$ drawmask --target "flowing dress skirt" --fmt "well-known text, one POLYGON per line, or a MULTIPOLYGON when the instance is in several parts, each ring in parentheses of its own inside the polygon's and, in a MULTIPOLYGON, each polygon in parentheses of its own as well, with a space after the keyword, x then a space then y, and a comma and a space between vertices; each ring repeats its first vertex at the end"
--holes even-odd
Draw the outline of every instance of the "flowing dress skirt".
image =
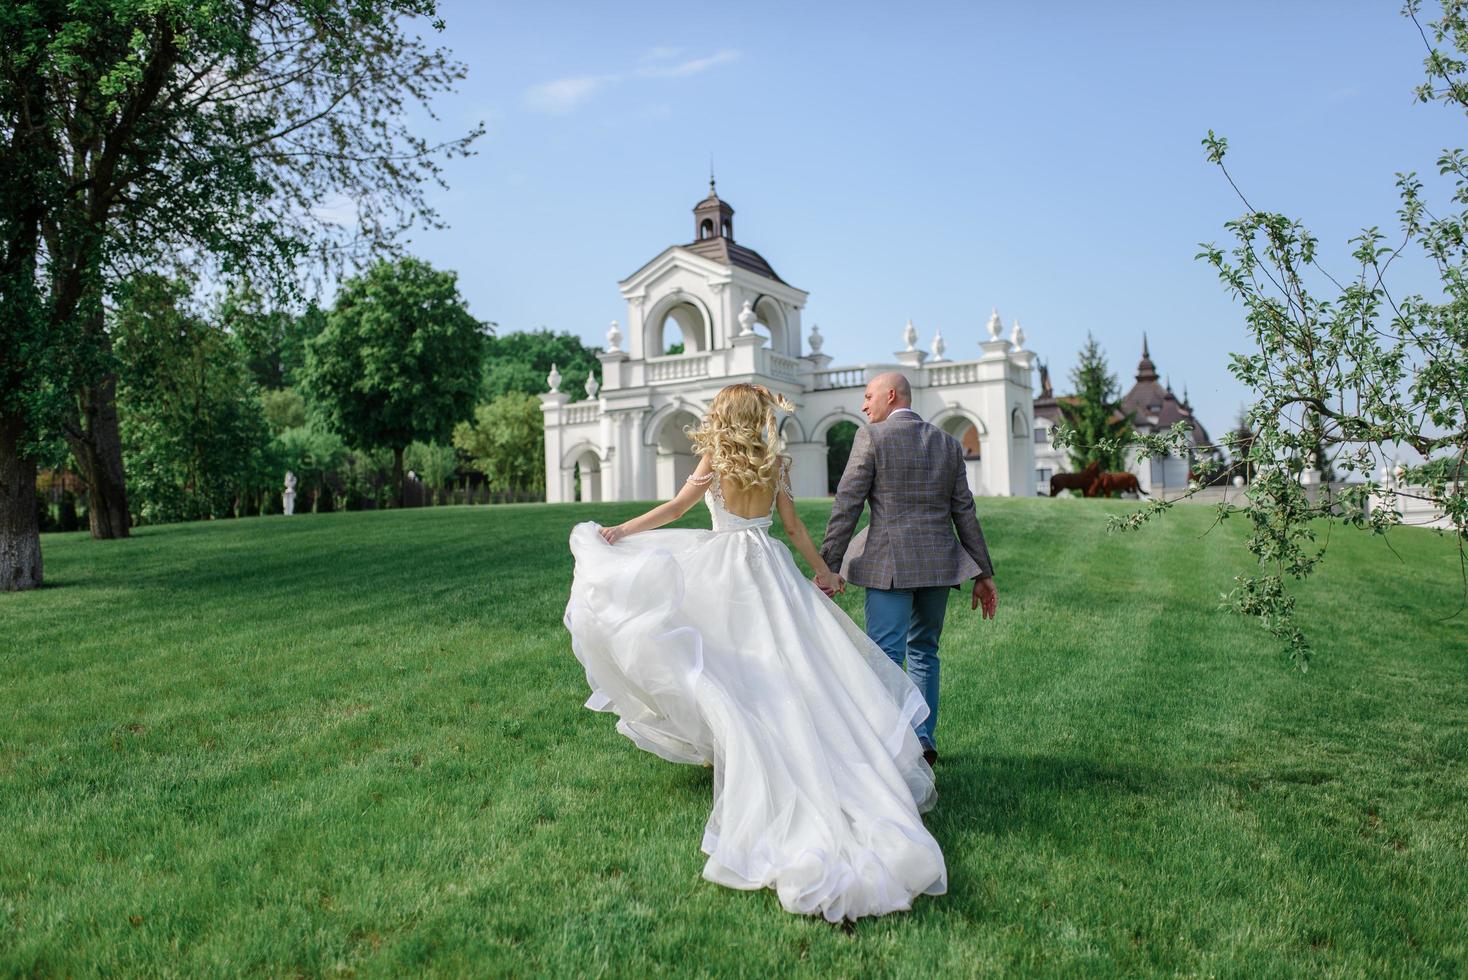
POLYGON ((941 851, 919 816, 935 803, 934 781, 912 727, 928 713, 919 690, 840 609, 801 574, 786 546, 767 535, 768 520, 731 530, 659 530, 635 534, 609 546, 592 523, 579 524, 570 535, 576 570, 564 620, 592 691, 586 707, 618 715, 617 729, 642 748, 670 761, 713 766, 713 805, 702 840, 705 879, 742 890, 772 887, 790 912, 823 916, 831 922, 908 909, 915 896, 946 891, 946 871, 941 851))

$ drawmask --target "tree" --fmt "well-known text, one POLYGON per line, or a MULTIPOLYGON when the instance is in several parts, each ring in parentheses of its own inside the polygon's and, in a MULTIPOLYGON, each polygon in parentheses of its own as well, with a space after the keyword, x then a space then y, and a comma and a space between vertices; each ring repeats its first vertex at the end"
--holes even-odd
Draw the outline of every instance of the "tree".
POLYGON ((1233 448, 1233 464, 1227 468, 1230 474, 1242 476, 1246 482, 1252 482, 1255 475, 1255 468, 1250 460, 1255 434, 1249 424, 1247 410, 1241 409, 1236 420, 1234 428, 1224 436, 1224 443, 1233 448))
POLYGON ((855 422, 839 421, 830 426, 826 431, 827 454, 827 476, 828 492, 832 493, 836 491, 849 459, 858 426, 855 422))
POLYGON ((479 392, 479 402, 489 403, 499 396, 510 392, 537 395, 547 390, 546 378, 552 366, 556 366, 563 378, 561 389, 573 398, 581 398, 587 375, 600 369, 596 348, 587 346, 575 335, 542 329, 530 332, 513 332, 485 338, 483 377, 479 392))
POLYGON ((347 457, 345 446, 336 434, 308 424, 286 429, 278 434, 272 442, 272 456, 277 462, 282 478, 285 471, 293 472, 297 477, 301 493, 311 493, 310 510, 314 512, 332 508, 330 480, 347 457), (323 498, 327 506, 322 507, 323 498))
POLYGON ((297 384, 304 364, 305 344, 321 330, 325 321, 324 311, 312 301, 300 314, 269 304, 253 284, 245 281, 238 284, 227 293, 219 312, 222 322, 238 339, 245 352, 247 365, 260 387, 268 391, 284 389, 297 384))
POLYGON ((456 423, 469 417, 480 378, 481 324, 469 314, 457 290, 455 273, 437 271, 418 259, 406 258, 394 262, 382 261, 344 283, 322 332, 308 344, 304 383, 309 400, 320 408, 327 426, 354 447, 391 450, 393 454, 392 484, 401 506, 404 449, 413 441, 447 441, 456 423))
MULTIPOLYGON (((1226 607, 1255 618, 1283 643, 1302 670, 1309 662, 1310 643, 1296 616, 1291 584, 1309 577, 1324 561, 1330 536, 1317 534, 1337 521, 1381 535, 1401 521, 1393 505, 1398 494, 1419 497, 1441 510, 1453 528, 1463 569, 1468 563, 1468 316, 1468 152, 1443 150, 1436 169, 1453 186, 1444 201, 1429 208, 1422 182, 1412 172, 1398 175, 1400 238, 1392 246, 1377 226, 1368 227, 1350 241, 1349 276, 1333 273, 1314 236, 1296 219, 1254 208, 1225 164, 1227 141, 1210 131, 1202 141, 1208 161, 1218 166, 1244 206, 1244 215, 1224 225, 1234 240, 1229 250, 1207 243, 1197 257, 1213 266, 1225 290, 1241 302, 1252 348, 1231 356, 1230 371, 1254 393, 1239 426, 1224 440, 1236 469, 1253 473, 1243 504, 1220 503, 1219 520, 1241 515, 1250 526, 1246 546, 1257 562, 1223 599, 1226 607), (1397 294, 1389 288, 1387 274, 1394 262, 1413 253, 1437 276, 1441 298, 1397 294), (1302 485, 1299 474, 1318 460, 1327 460, 1349 480, 1339 493, 1316 493, 1302 485), (1402 446, 1417 453, 1426 465, 1409 468, 1401 489, 1376 479, 1402 446)), ((1445 0, 1439 20, 1422 26, 1419 0, 1410 0, 1403 11, 1425 42, 1427 81, 1416 90, 1417 99, 1468 111, 1468 0, 1445 0)), ((1177 451, 1188 443, 1187 422, 1137 440, 1144 457, 1177 451)), ((1114 529, 1136 528, 1169 509, 1173 502, 1156 499, 1137 512, 1109 521, 1114 529)), ((1467 571, 1461 585, 1468 600, 1467 571)))
POLYGON ((182 308, 190 293, 189 284, 145 275, 125 285, 109 329, 118 363, 118 399, 123 457, 129 472, 133 503, 140 518, 149 524, 233 513, 265 480, 269 434, 261 407, 259 390, 244 364, 244 355, 235 338, 218 326, 182 308))
POLYGON ((432 443, 414 442, 408 446, 404 456, 405 465, 415 471, 428 489, 436 491, 443 488, 454 476, 459 466, 458 451, 451 445, 432 443))
POLYGON ((1120 386, 1116 376, 1110 373, 1104 354, 1095 338, 1088 332, 1086 344, 1080 353, 1077 365, 1069 375, 1074 391, 1073 399, 1059 402, 1064 421, 1073 435, 1069 445, 1072 468, 1082 471, 1092 462, 1099 462, 1103 471, 1118 471, 1125 468, 1127 447, 1133 434, 1131 415, 1122 415, 1120 408, 1120 386))
POLYGON ((277 435, 288 429, 301 427, 307 424, 307 406, 301 394, 293 387, 276 390, 262 390, 261 395, 261 405, 263 414, 272 434, 277 435))
POLYGON ((468 456, 471 465, 486 476, 493 487, 512 492, 544 492, 544 421, 539 399, 533 395, 511 392, 475 409, 474 421, 460 423, 453 432, 453 444, 468 456))
POLYGON ((425 105, 464 76, 463 68, 404 30, 411 18, 436 16, 435 0, 222 0, 218 3, 18 0, 0 10, 0 276, 0 587, 17 588, 40 584, 40 557, 33 515, 34 445, 57 429, 65 435, 88 485, 93 537, 125 537, 129 521, 116 402, 117 369, 104 314, 118 284, 140 270, 208 272, 216 280, 248 275, 287 293, 305 258, 336 270, 394 242, 413 225, 442 226, 423 189, 445 158, 464 154, 482 130, 433 146, 404 127, 409 104, 425 105), (339 196, 355 204, 345 222, 321 206, 339 196))

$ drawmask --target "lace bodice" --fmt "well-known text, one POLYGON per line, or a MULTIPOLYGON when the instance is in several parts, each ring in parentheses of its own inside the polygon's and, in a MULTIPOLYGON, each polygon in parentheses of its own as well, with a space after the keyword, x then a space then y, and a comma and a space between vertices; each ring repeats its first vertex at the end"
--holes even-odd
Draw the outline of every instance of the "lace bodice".
POLYGON ((706 486, 705 502, 710 512, 713 530, 719 532, 769 528, 772 524, 779 494, 783 493, 793 501, 793 495, 788 478, 788 465, 782 462, 777 479, 776 492, 772 499, 769 513, 763 516, 745 517, 731 513, 726 507, 717 473, 711 472, 702 477, 689 476, 687 482, 696 486, 706 486))

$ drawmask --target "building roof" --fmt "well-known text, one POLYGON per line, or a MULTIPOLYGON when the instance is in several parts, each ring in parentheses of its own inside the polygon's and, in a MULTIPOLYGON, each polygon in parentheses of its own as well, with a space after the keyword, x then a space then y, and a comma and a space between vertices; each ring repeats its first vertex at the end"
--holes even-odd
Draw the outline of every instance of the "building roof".
POLYGON ((737 244, 732 239, 716 236, 711 238, 700 240, 681 246, 692 252, 720 263, 739 267, 782 283, 784 282, 763 257, 753 250, 737 244))
POLYGON ((1036 398, 1033 403, 1033 412, 1036 417, 1056 421, 1060 420, 1062 416, 1061 405, 1076 404, 1081 400, 1077 396, 1069 395, 1057 397, 1052 395, 1047 397, 1036 398))
POLYGON ((1187 421, 1191 423, 1195 443, 1208 443, 1206 430, 1194 416, 1186 398, 1180 401, 1173 392, 1169 384, 1159 383, 1156 368, 1150 357, 1145 333, 1134 386, 1122 396, 1119 416, 1131 413, 1134 427, 1145 432, 1158 432, 1169 428, 1178 421, 1187 421))
POLYGON ((696 240, 681 247, 714 261, 747 270, 778 282, 784 283, 765 259, 753 250, 735 243, 733 229, 734 208, 717 196, 714 180, 711 175, 708 195, 694 206, 696 240), (707 220, 711 233, 705 235, 703 225, 707 220))

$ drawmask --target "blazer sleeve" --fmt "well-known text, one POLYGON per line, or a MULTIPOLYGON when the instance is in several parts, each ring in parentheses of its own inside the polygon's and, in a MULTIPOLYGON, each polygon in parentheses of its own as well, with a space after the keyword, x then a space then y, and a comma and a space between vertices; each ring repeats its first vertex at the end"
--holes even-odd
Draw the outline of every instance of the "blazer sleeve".
POLYGON ((961 544, 982 571, 975 577, 981 579, 993 576, 993 569, 982 532, 976 514, 973 496, 967 484, 966 468, 963 464, 962 451, 961 447, 956 449, 958 458, 951 502, 951 516, 961 544))
POLYGON ((828 567, 834 571, 839 569, 873 484, 875 468, 875 453, 870 434, 866 427, 861 427, 855 435, 850 456, 839 483, 821 547, 821 554, 828 567))

